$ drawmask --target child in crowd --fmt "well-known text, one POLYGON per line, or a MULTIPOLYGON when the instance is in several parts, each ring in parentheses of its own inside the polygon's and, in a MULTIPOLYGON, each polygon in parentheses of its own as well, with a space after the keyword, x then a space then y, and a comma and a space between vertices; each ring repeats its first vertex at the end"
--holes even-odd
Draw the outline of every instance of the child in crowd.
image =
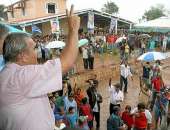
POLYGON ((66 118, 65 112, 64 111, 64 107, 59 107, 57 113, 55 113, 55 120, 57 120, 62 119, 63 123, 67 124, 65 123, 67 123, 66 118))
MULTIPOLYGON (((139 103, 137 107, 138 109, 138 113, 137 111, 134 115, 135 117, 134 126, 135 128, 133 129, 138 130, 146 130, 148 126, 147 117, 147 115, 145 113, 145 105, 143 103, 139 103)), ((150 128, 147 129, 150 130, 150 128)))
POLYGON ((77 128, 80 128, 82 130, 89 130, 89 128, 87 122, 87 118, 89 117, 85 116, 80 116, 78 120, 78 124, 77 128))
POLYGON ((87 98, 86 97, 82 99, 82 105, 80 107, 80 115, 85 116, 87 116, 88 126, 90 129, 91 130, 93 129, 93 117, 92 110, 90 106, 87 102, 87 98))
POLYGON ((77 111, 76 113, 74 107, 69 107, 68 111, 68 115, 67 113, 66 117, 69 124, 69 127, 72 128, 76 128, 78 118, 77 111))
POLYGON ((131 130, 131 128, 132 128, 134 123, 133 119, 133 115, 131 115, 130 111, 131 113, 131 106, 129 105, 128 104, 125 108, 125 110, 122 114, 122 119, 124 122, 128 127, 128 129, 126 130, 131 130))
POLYGON ((63 117, 58 117, 56 118, 55 119, 55 129, 53 130, 60 130, 66 127, 66 126, 63 120, 63 117))

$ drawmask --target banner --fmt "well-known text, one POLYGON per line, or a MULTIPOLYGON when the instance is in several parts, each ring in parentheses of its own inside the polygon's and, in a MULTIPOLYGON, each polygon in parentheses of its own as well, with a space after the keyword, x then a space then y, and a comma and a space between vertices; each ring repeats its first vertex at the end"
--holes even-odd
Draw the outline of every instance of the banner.
POLYGON ((88 20, 87 27, 89 31, 94 31, 94 13, 93 12, 89 12, 88 15, 88 20))
POLYGON ((51 27, 52 33, 60 32, 59 22, 58 18, 51 20, 51 27))
POLYGON ((33 24, 32 27, 32 33, 42 33, 42 32, 39 27, 33 24))
POLYGON ((112 17, 111 20, 110 24, 109 33, 112 33, 116 25, 116 19, 112 17))

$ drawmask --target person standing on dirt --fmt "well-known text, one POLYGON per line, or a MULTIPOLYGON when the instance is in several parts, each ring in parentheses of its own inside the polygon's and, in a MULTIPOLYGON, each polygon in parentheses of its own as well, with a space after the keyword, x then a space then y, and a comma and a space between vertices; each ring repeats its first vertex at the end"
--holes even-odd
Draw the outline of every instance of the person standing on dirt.
POLYGON ((149 61, 148 63, 147 61, 145 65, 141 64, 143 65, 143 73, 142 77, 145 87, 147 87, 147 89, 151 89, 151 85, 149 80, 150 80, 149 76, 150 78, 150 71, 151 69, 149 61))
POLYGON ((160 93, 156 95, 156 99, 153 110, 153 113, 155 121, 155 126, 154 124, 155 128, 156 129, 157 129, 159 125, 159 119, 160 121, 160 125, 161 125, 165 124, 165 120, 167 112, 167 108, 166 110, 168 104, 168 100, 166 96, 167 93, 165 91, 164 93, 160 93))
POLYGON ((100 103, 102 103, 102 97, 97 90, 98 86, 98 82, 94 82, 92 81, 91 85, 87 90, 87 92, 86 90, 89 99, 89 103, 92 109, 93 113, 93 117, 95 118, 96 124, 96 130, 99 130, 100 126, 100 103))
POLYGON ((129 67, 127 61, 123 61, 120 66, 120 90, 122 90, 123 89, 123 85, 124 83, 124 92, 127 93, 128 80, 128 76, 130 76, 133 81, 132 74, 130 69, 130 65, 129 67))
POLYGON ((90 43, 88 49, 88 61, 89 69, 93 70, 94 66, 94 49, 92 43, 90 43))
POLYGON ((167 38, 166 33, 163 37, 162 52, 166 52, 167 45, 168 41, 168 36, 167 38))
POLYGON ((88 59, 88 51, 86 46, 82 48, 82 52, 83 58, 84 69, 88 69, 89 68, 88 59))
POLYGON ((117 106, 120 107, 120 103, 123 101, 124 97, 124 96, 121 90, 120 89, 120 84, 118 83, 113 86, 112 86, 111 82, 111 78, 109 81, 109 85, 110 99, 110 116, 113 112, 113 107, 117 106))

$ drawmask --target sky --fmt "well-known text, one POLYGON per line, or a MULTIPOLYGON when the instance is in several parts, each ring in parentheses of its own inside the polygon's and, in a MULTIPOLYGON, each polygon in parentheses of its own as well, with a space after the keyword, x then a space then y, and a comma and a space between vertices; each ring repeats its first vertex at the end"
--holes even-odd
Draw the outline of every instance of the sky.
MULTIPOLYGON (((142 16, 144 14, 145 10, 149 10, 151 6, 154 6, 158 4, 163 4, 167 10, 170 10, 170 0, 67 0, 67 7, 69 8, 71 4, 74 4, 75 6, 75 10, 85 9, 89 8, 93 8, 100 11, 103 5, 108 1, 112 1, 119 7, 119 11, 118 16, 122 18, 124 18, 130 20, 134 22, 138 22, 138 18, 139 20, 142 16)), ((8 4, 13 3, 19 0, 0 0, 0 4, 10 5, 8 4)))

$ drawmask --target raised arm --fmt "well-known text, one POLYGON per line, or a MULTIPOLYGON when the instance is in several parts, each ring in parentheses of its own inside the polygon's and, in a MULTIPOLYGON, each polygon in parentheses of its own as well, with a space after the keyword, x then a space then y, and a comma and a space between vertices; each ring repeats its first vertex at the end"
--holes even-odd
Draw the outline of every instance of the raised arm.
POLYGON ((67 41, 66 46, 61 54, 60 58, 62 67, 62 73, 66 73, 67 71, 73 67, 77 57, 78 53, 78 32, 80 24, 80 18, 77 16, 73 14, 73 6, 72 4, 71 9, 69 13, 67 9, 66 12, 68 24, 68 28, 69 32, 68 33, 68 37, 67 41))

